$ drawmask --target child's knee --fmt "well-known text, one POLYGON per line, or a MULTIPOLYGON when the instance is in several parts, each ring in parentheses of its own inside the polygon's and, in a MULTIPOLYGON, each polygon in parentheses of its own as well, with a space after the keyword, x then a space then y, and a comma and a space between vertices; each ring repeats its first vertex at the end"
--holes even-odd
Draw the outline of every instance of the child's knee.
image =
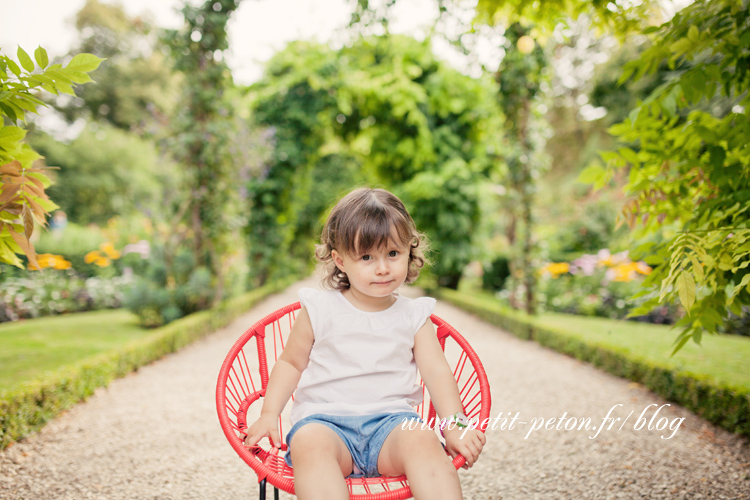
POLYGON ((351 472, 351 458, 345 445, 334 431, 323 425, 309 424, 300 428, 289 443, 293 467, 302 464, 319 464, 331 462, 335 462, 341 466, 342 470, 347 469, 346 475, 351 472))
POLYGON ((449 459, 444 449, 436 435, 432 430, 414 430, 412 431, 405 431, 403 438, 399 444, 398 452, 405 461, 410 460, 415 460, 438 463, 449 459))
POLYGON ((331 433, 327 427, 311 424, 302 427, 295 433, 289 447, 292 451, 293 460, 297 454, 304 454, 308 456, 312 453, 323 454, 338 451, 338 445, 330 434, 331 433))

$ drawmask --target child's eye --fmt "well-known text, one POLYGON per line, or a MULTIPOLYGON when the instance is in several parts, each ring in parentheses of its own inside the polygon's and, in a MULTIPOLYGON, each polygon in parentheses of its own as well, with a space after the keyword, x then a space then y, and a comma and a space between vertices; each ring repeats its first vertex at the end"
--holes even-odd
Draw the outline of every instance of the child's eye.
POLYGON ((399 252, 395 250, 393 250, 389 252, 389 256, 391 257, 395 257, 397 256, 399 252))
POLYGON ((364 255, 360 258, 365 261, 369 261, 371 258, 371 256, 369 255, 364 255))

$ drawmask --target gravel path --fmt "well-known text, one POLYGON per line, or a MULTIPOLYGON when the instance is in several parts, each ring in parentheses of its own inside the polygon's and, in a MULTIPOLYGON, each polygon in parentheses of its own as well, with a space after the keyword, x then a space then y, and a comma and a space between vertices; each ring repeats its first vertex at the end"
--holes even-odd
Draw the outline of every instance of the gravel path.
MULTIPOLYGON (((489 430, 487 446, 478 464, 470 471, 460 471, 466 499, 653 498, 750 499, 750 442, 710 425, 675 404, 661 409, 652 423, 674 424, 685 418, 670 440, 671 430, 633 430, 638 418, 649 404, 648 420, 665 401, 639 386, 599 371, 583 363, 516 338, 443 302, 434 311, 464 333, 482 358, 491 383, 493 399, 492 416, 516 416, 514 428, 489 430), (572 420, 588 418, 598 427, 613 405, 612 417, 623 419, 594 437, 595 430, 563 430, 572 420), (536 421, 565 417, 558 431, 557 420, 545 428, 529 432, 536 421)), ((41 432, 0 453, 0 499, 128 499, 208 499, 257 498, 257 482, 251 470, 232 452, 219 427, 214 404, 215 382, 222 360, 235 339, 253 322, 270 311, 295 300, 299 286, 317 286, 312 278, 269 298, 225 329, 111 384, 47 425, 41 432)))

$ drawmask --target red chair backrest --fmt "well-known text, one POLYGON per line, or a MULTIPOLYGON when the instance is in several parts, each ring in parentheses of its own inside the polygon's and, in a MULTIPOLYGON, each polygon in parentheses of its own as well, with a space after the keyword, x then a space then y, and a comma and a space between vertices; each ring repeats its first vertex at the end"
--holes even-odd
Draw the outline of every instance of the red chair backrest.
MULTIPOLYGON (((278 488, 294 494, 293 473, 275 448, 264 446, 248 449, 243 445, 240 435, 260 412, 260 398, 264 395, 272 365, 280 357, 300 305, 298 301, 273 312, 250 327, 236 342, 229 352, 221 368, 217 385, 216 398, 217 410, 222 430, 235 451, 256 473, 260 482, 263 478, 278 488)), ((485 431, 489 421, 491 401, 489 385, 482 365, 476 353, 464 338, 451 325, 433 314, 430 318, 437 328, 438 339, 454 372, 466 415, 480 424, 481 430, 485 431)), ((412 497, 405 476, 347 479, 352 497, 362 500, 392 500, 412 497)), ((416 410, 425 421, 434 425, 436 414, 428 393, 422 383, 424 400, 416 410)), ((464 464, 465 459, 459 455, 452 461, 457 469, 464 464)), ((284 440, 284 418, 280 418, 280 433, 284 440)))

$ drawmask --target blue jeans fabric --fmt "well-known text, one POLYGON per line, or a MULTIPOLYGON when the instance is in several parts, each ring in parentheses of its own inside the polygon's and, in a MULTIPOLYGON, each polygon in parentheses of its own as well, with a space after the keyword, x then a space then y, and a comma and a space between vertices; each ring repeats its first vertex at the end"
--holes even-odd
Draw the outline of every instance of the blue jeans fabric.
POLYGON ((380 451, 386 439, 392 430, 404 422, 412 419, 423 422, 415 412, 400 412, 358 416, 336 416, 320 414, 311 415, 297 422, 286 435, 286 443, 290 447, 285 456, 286 463, 292 468, 291 452, 292 440, 295 433, 303 426, 310 423, 319 423, 332 429, 343 441, 347 447, 353 459, 353 473, 347 477, 376 477, 380 475, 377 469, 377 463, 380 451))

